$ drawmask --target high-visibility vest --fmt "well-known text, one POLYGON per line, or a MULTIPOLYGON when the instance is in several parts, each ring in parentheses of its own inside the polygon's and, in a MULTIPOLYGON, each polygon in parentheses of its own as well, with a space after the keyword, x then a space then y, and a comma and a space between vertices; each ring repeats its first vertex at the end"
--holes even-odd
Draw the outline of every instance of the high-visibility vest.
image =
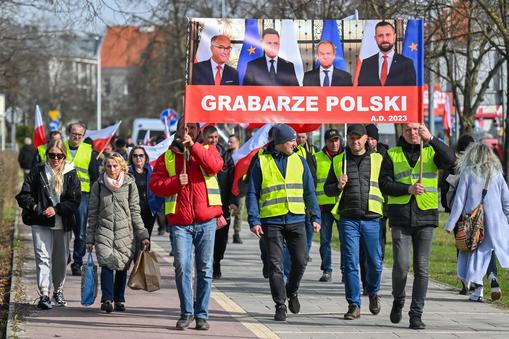
MULTIPOLYGON (((421 183, 424 187, 425 192, 420 195, 415 195, 417 206, 422 210, 438 209, 438 169, 434 161, 435 150, 431 147, 425 147, 422 154, 423 160, 422 162, 423 166, 422 182, 421 183)), ((413 168, 410 166, 401 146, 389 148, 388 153, 393 163, 394 173, 394 178, 395 182, 402 183, 409 185, 413 185, 419 181, 420 173, 420 157, 413 168)), ((401 196, 388 196, 388 204, 393 205, 403 205, 408 203, 412 197, 409 193, 401 196)))
POLYGON ((266 218, 284 215, 290 212, 294 214, 305 214, 305 210, 303 180, 304 168, 301 158, 294 153, 287 158, 287 164, 285 177, 283 177, 271 154, 259 154, 259 158, 262 177, 261 189, 259 201, 260 211, 260 218, 266 218))
POLYGON ((80 181, 81 189, 82 192, 90 192, 90 181, 89 166, 91 161, 92 153, 92 146, 84 142, 81 142, 76 152, 74 159, 73 160, 68 141, 65 141, 64 144, 66 148, 67 154, 67 161, 72 162, 77 172, 78 177, 80 181))
POLYGON ((294 148, 294 153, 295 153, 301 156, 305 159, 307 159, 306 157, 307 153, 310 153, 312 155, 314 155, 316 153, 314 147, 309 147, 309 151, 307 151, 305 147, 301 145, 297 145, 295 149, 294 148))
POLYGON ((316 160, 317 166, 317 183, 315 191, 319 205, 335 204, 337 201, 337 197, 329 197, 325 194, 324 189, 325 182, 331 167, 332 161, 326 153, 321 151, 314 155, 316 160))
POLYGON ((41 145, 37 148, 40 161, 42 163, 46 161, 46 145, 41 145))
MULTIPOLYGON (((381 217, 383 214, 383 205, 384 199, 379 187, 378 181, 383 157, 377 153, 370 153, 370 184, 368 196, 368 211, 379 214, 381 217)), ((343 159, 346 152, 343 152, 333 158, 333 166, 338 181, 343 173, 343 159)), ((341 191, 339 196, 338 201, 331 211, 332 215, 337 219, 339 219, 339 203, 340 203, 343 191, 341 191)))
MULTIPOLYGON (((209 206, 222 206, 219 184, 217 179, 215 175, 209 177, 202 169, 201 171, 205 181, 207 191, 208 201, 209 206)), ((165 153, 164 157, 165 161, 165 165, 167 170, 170 177, 176 176, 175 153, 169 148, 165 153)), ((175 214, 178 196, 178 192, 165 198, 165 215, 175 214)), ((208 149, 208 144, 203 146, 208 149)))

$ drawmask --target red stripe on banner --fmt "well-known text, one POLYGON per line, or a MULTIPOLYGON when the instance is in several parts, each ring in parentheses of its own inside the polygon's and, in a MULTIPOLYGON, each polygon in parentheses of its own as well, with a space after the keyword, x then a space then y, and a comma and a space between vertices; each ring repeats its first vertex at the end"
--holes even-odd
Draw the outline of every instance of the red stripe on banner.
POLYGON ((407 86, 347 87, 300 87, 296 86, 282 87, 260 86, 209 86, 187 85, 185 92, 185 112, 186 122, 231 123, 282 123, 309 124, 334 123, 411 123, 423 121, 422 107, 423 91, 422 86, 407 86))

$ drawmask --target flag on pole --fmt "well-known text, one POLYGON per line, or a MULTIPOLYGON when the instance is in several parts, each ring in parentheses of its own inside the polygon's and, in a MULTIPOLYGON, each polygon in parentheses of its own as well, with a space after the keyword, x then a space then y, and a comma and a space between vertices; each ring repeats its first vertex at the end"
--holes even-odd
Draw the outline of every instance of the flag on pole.
POLYGON ((99 130, 87 130, 85 134, 85 138, 89 137, 89 138, 93 140, 93 146, 94 150, 98 152, 102 152, 105 148, 107 144, 111 141, 111 139, 118 129, 122 121, 119 121, 115 124, 99 130))
POLYGON ((232 188, 232 193, 236 196, 240 194, 239 182, 247 172, 252 159, 259 149, 266 145, 269 141, 269 137, 268 133, 272 126, 271 124, 266 124, 258 129, 248 141, 239 148, 232 156, 235 166, 234 172, 234 176, 232 188))
POLYGON ((150 134, 150 130, 148 129, 145 134, 143 141, 143 145, 151 146, 149 145, 151 145, 150 134))
POLYGON ((40 109, 38 105, 36 105, 35 110, 35 118, 33 140, 33 144, 35 148, 46 144, 46 139, 43 121, 42 122, 42 117, 40 109))
POLYGON ((295 69, 295 73, 298 80, 301 87, 304 74, 304 69, 300 51, 298 44, 298 38, 295 32, 294 21, 292 20, 286 19, 282 21, 281 25, 280 38, 280 57, 284 59, 293 63, 295 69))
POLYGON ((424 45, 424 37, 423 20, 413 19, 409 19, 407 23, 403 47, 402 51, 402 55, 409 58, 413 60, 414 68, 416 71, 416 86, 422 86, 424 82, 424 77, 423 73, 424 67, 424 55, 423 51, 424 45))
POLYGON ((212 57, 211 48, 210 50, 211 44, 210 40, 214 36, 220 34, 220 30, 217 19, 203 19, 204 26, 203 27, 203 31, 201 32, 199 44, 195 56, 195 63, 207 60, 212 57))
MULTIPOLYGON (((347 69, 346 64, 344 58, 343 49, 343 45, 340 37, 338 28, 336 20, 329 19, 327 20, 323 20, 323 28, 320 41, 327 40, 331 41, 334 45, 336 50, 336 54, 333 65, 337 68, 346 71, 347 69)), ((320 64, 319 60, 317 60, 315 66, 317 68, 319 68, 320 64)))
POLYGON ((451 119, 451 104, 450 97, 449 93, 446 93, 444 108, 443 123, 444 131, 446 135, 450 138, 451 136, 451 128, 452 124, 451 119))
POLYGON ((363 36, 359 55, 358 60, 356 66, 356 70, 354 80, 354 86, 357 86, 358 82, 358 79, 363 60, 379 52, 379 49, 375 39, 375 30, 376 24, 381 20, 366 20, 363 32, 363 36))
POLYGON ((263 50, 260 38, 257 19, 246 19, 245 26, 245 33, 243 43, 239 57, 238 65, 237 69, 239 74, 239 81, 242 86, 243 82, 247 66, 247 63, 259 57, 263 56, 263 50))
POLYGON ((174 135, 172 135, 172 136, 165 139, 159 143, 153 146, 143 146, 143 147, 147 153, 149 158, 148 160, 150 164, 153 168, 157 159, 168 150, 169 147, 173 141, 174 137, 174 135))

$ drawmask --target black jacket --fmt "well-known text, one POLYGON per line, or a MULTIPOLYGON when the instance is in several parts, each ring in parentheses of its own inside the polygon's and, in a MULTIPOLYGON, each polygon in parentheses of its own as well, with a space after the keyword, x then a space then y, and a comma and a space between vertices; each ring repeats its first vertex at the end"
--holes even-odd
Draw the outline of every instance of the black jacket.
POLYGON ((234 196, 232 192, 232 188, 234 176, 234 170, 235 166, 232 157, 232 150, 228 150, 224 152, 223 151, 222 156, 224 164, 222 169, 217 173, 217 177, 220 189, 221 197, 222 204, 223 214, 226 219, 230 219, 230 214, 229 205, 233 204, 237 206, 239 205, 238 198, 234 196))
POLYGON ((21 149, 19 153, 18 160, 20 167, 25 170, 30 170, 33 166, 35 164, 34 160, 37 153, 37 149, 31 144, 29 145, 24 145, 21 149))
POLYGON ((275 78, 270 75, 265 55, 263 56, 248 62, 243 84, 245 86, 300 86, 296 76, 294 65, 290 62, 278 57, 277 66, 277 70, 275 78))
MULTIPOLYGON (((412 59, 406 57, 395 52, 393 58, 385 84, 385 86, 416 86, 416 73, 412 59)), ((381 86, 379 75, 379 54, 377 53, 363 60, 358 80, 358 86, 381 86)))
MULTIPOLYGON (((331 78, 331 86, 353 86, 352 79, 350 74, 342 70, 338 69, 334 67, 333 72, 331 78)), ((316 68, 310 71, 309 71, 304 74, 303 82, 303 86, 321 86, 320 77, 320 68, 316 68)))
MULTIPOLYGON (((212 72, 211 59, 203 61, 193 65, 192 84, 195 85, 215 85, 215 72, 212 72)), ((225 64, 222 73, 221 81, 221 85, 239 85, 239 76, 237 70, 225 64)))
POLYGON ((33 168, 25 179, 20 192, 16 197, 18 204, 23 210, 23 222, 28 225, 37 225, 41 226, 54 227, 55 221, 55 217, 47 218, 41 214, 48 207, 53 206, 57 214, 62 217, 64 230, 71 230, 76 224, 76 220, 75 213, 77 213, 81 197, 81 191, 80 182, 75 169, 64 174, 63 192, 61 192, 60 201, 55 207, 50 199, 49 184, 45 171, 45 164, 40 164, 33 168))
MULTIPOLYGON (((358 164, 354 159, 348 147, 346 153, 348 182, 343 189, 343 193, 339 205, 339 213, 341 217, 354 218, 369 219, 381 217, 379 214, 368 211, 369 191, 370 185, 371 163, 371 150, 368 148, 367 152, 360 157, 358 164)), ((325 183, 324 190, 327 196, 338 196, 341 192, 337 186, 338 181, 332 165, 325 183)))
MULTIPOLYGON (((389 205, 388 212, 389 222, 390 226, 407 227, 438 226, 438 209, 426 210, 420 210, 417 205, 416 198, 412 196, 409 203, 405 205, 389 205)), ((391 159, 387 153, 383 161, 379 181, 380 189, 384 195, 399 196, 408 194, 408 189, 410 185, 401 183, 395 182, 393 164, 391 159)), ((433 147, 435 154, 433 161, 439 169, 444 169, 453 165, 455 161, 455 156, 454 151, 437 138, 433 138, 429 144, 425 142, 424 147, 433 147)), ((407 143, 401 136, 397 145, 402 147, 404 154, 408 161, 411 167, 419 166, 417 162, 420 155, 420 145, 415 145, 407 143)))

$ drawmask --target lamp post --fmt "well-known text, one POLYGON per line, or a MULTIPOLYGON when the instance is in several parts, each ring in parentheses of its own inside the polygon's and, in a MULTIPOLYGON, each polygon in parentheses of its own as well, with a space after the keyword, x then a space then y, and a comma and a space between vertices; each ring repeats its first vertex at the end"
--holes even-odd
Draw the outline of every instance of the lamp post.
POLYGON ((97 106, 96 108, 97 120, 96 125, 97 123, 97 130, 101 129, 102 115, 102 89, 101 66, 101 49, 103 40, 101 36, 97 35, 96 38, 98 40, 97 47, 97 68, 96 91, 96 102, 97 106))

